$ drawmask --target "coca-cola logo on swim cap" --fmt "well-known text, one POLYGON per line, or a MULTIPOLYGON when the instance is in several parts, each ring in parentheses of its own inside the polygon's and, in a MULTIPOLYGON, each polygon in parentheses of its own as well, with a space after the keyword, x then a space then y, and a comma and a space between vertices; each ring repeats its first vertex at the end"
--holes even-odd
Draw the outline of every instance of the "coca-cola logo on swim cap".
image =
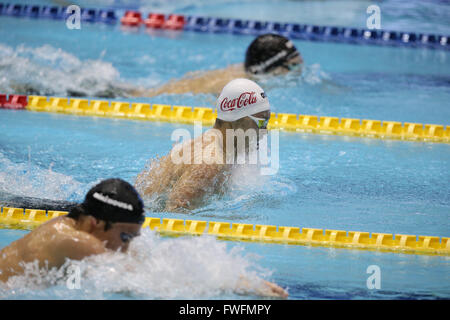
POLYGON ((243 92, 239 97, 231 100, 226 97, 221 101, 220 105, 220 109, 225 112, 228 111, 232 111, 236 109, 236 108, 239 109, 248 105, 249 105, 253 104, 257 102, 257 100, 255 92, 243 92))

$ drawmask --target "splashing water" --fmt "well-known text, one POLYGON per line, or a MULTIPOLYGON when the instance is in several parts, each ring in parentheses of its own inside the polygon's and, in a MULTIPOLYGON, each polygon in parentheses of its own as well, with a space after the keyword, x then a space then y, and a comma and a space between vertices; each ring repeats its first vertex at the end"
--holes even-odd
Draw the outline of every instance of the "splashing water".
POLYGON ((251 218, 252 219, 265 219, 263 215, 257 212, 259 207, 266 207, 272 205, 276 202, 282 201, 283 198, 296 192, 297 188, 292 181, 279 175, 261 175, 259 167, 253 166, 241 166, 234 169, 229 182, 228 190, 224 196, 213 195, 207 206, 195 210, 194 213, 200 216, 235 220, 251 218))
MULTIPOLYGON (((297 188, 294 182, 287 178, 280 175, 261 175, 259 166, 244 165, 246 166, 235 166, 230 176, 225 182, 227 186, 223 194, 213 193, 212 188, 210 193, 205 197, 202 205, 188 213, 198 216, 205 217, 210 217, 235 220, 246 218, 261 218, 260 214, 249 213, 249 211, 255 212, 255 208, 262 206, 273 205, 281 201, 285 197, 297 192, 297 188)), ((165 206, 165 202, 168 197, 168 193, 154 193, 143 197, 146 208, 150 211, 161 211, 165 206)), ((145 171, 151 170, 157 170, 159 163, 159 158, 154 158, 147 163, 145 171)), ((150 184, 150 180, 140 180, 135 184, 137 189, 141 191, 150 184)))
POLYGON ((327 81, 331 80, 331 76, 323 70, 320 64, 315 63, 310 65, 304 64, 301 69, 291 71, 283 75, 274 76, 270 75, 263 75, 257 76, 257 80, 259 84, 263 86, 267 90, 273 88, 297 87, 305 84, 313 86, 322 84, 327 81))
POLYGON ((0 193, 11 194, 17 196, 44 198, 54 200, 78 200, 83 198, 87 186, 66 175, 52 171, 51 164, 48 170, 34 166, 29 163, 14 163, 8 159, 0 152, 0 193))
POLYGON ((319 84, 323 82, 325 80, 331 80, 331 76, 329 74, 322 70, 321 66, 318 64, 311 64, 313 65, 308 65, 304 67, 302 75, 302 80, 306 83, 313 85, 314 84, 319 84))
POLYGON ((260 288, 262 279, 270 277, 271 272, 256 264, 257 256, 244 253, 242 248, 238 246, 228 249, 226 243, 207 236, 183 238, 162 238, 151 230, 147 229, 131 243, 127 253, 111 252, 86 258, 80 261, 68 261, 59 269, 38 268, 37 263, 26 263, 24 275, 11 277, 6 284, 0 284, 0 299, 38 298, 77 299, 137 298, 162 299, 199 298, 203 299, 219 297, 236 297, 236 294, 252 296, 260 288), (69 266, 79 267, 81 278, 79 289, 71 289, 67 285, 68 279, 65 273, 69 266), (237 288, 242 278, 248 280, 249 286, 245 292, 237 288))
POLYGON ((105 97, 126 96, 126 85, 119 83, 120 74, 110 63, 99 60, 89 60, 81 61, 75 56, 59 48, 55 48, 47 44, 37 48, 33 48, 20 45, 15 48, 0 43, 0 75, 0 92, 5 92, 26 94, 77 96, 94 96, 105 97))

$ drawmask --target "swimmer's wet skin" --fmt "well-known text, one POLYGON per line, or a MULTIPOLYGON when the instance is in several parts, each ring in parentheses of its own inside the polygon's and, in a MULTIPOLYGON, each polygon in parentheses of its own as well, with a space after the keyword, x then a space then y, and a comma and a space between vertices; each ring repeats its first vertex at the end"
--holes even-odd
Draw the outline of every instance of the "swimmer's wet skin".
POLYGON ((248 78, 254 80, 261 76, 270 75, 281 75, 294 70, 300 75, 302 70, 303 60, 300 53, 291 41, 287 38, 283 36, 275 34, 263 34, 254 39, 247 49, 244 63, 232 65, 226 68, 217 70, 191 72, 187 74, 180 80, 173 80, 159 88, 147 90, 132 90, 131 95, 136 96, 152 97, 162 94, 175 94, 192 93, 196 94, 205 93, 219 94, 223 87, 232 80, 238 78, 248 78))
POLYGON ((38 260, 40 269, 48 263, 49 268, 58 268, 62 266, 66 259, 79 260, 91 255, 104 253, 108 250, 115 250, 126 251, 132 238, 140 234, 141 226, 145 219, 143 203, 135 189, 128 183, 119 179, 107 179, 93 187, 87 194, 83 203, 72 208, 67 216, 55 218, 40 226, 22 238, 14 242, 0 251, 0 281, 7 281, 9 277, 22 274, 23 270, 21 263, 26 263, 38 260))
MULTIPOLYGON (((58 269, 63 266, 67 259, 74 260, 81 260, 86 257, 111 251, 127 252, 131 240, 138 236, 145 218, 144 206, 139 194, 129 183, 120 179, 108 179, 101 182, 88 191, 83 203, 72 207, 68 215, 53 219, 43 224, 23 237, 0 250, 0 283, 7 282, 9 278, 22 275, 24 271, 24 264, 37 261, 40 268, 58 269)), ((236 288, 236 293, 249 293, 263 296, 284 297, 288 296, 285 290, 275 284, 262 280, 262 285, 256 289, 248 280, 242 277, 236 288)))
POLYGON ((270 117, 270 104, 262 88, 253 81, 246 79, 235 79, 225 86, 217 100, 216 106, 218 114, 214 127, 197 138, 175 146, 170 153, 159 160, 154 162, 148 171, 143 172, 136 178, 136 187, 140 193, 149 198, 153 196, 163 196, 167 197, 163 210, 183 212, 187 209, 194 209, 202 204, 205 197, 209 195, 222 193, 227 188, 227 182, 233 168, 230 163, 237 163, 233 160, 238 157, 238 152, 243 152, 247 155, 250 147, 240 151, 235 143, 230 153, 224 150, 228 135, 233 135, 239 128, 245 132, 249 129, 253 129, 257 134, 257 140, 260 139, 260 129, 265 129, 270 117), (174 161, 176 155, 188 161, 174 161), (189 155, 182 154, 189 151, 189 155))

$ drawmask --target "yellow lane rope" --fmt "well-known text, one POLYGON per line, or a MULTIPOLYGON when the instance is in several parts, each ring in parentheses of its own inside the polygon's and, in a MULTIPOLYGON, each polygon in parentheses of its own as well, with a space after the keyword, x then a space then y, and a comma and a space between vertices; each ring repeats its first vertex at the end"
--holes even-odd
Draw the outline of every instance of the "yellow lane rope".
MULTIPOLYGON (((276 243, 294 245, 305 245, 381 251, 399 253, 450 256, 450 237, 421 236, 396 234, 374 233, 353 231, 331 230, 292 227, 267 225, 258 225, 224 222, 172 219, 147 217, 142 227, 151 229, 165 235, 213 235, 220 239, 238 241, 246 241, 276 243)), ((68 213, 61 211, 49 211, 41 210, 3 207, 0 216, 0 228, 25 229, 32 229, 49 220, 68 213)))
MULTIPOLYGON (((342 135, 384 139, 393 139, 413 141, 450 143, 450 127, 441 125, 388 121, 331 117, 308 115, 300 115, 284 113, 272 113, 268 126, 269 129, 277 129, 318 134, 342 135)), ((121 118, 181 123, 193 123, 198 120, 204 125, 213 125, 217 115, 214 109, 201 107, 173 106, 161 104, 137 103, 81 99, 52 97, 38 96, 29 96, 27 110, 63 113, 76 115, 121 118)))

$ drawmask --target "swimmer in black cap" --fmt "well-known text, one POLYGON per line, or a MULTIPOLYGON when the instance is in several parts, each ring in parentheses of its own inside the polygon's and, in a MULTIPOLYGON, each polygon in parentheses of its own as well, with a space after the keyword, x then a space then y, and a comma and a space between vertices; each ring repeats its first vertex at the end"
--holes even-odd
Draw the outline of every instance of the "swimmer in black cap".
POLYGON ((247 50, 244 64, 235 64, 223 69, 216 70, 191 72, 187 74, 180 80, 173 80, 159 88, 147 90, 136 90, 131 92, 132 95, 137 96, 153 97, 162 94, 181 94, 190 92, 195 94, 204 93, 208 93, 219 94, 223 87, 232 80, 238 78, 246 78, 255 80, 258 76, 265 75, 280 75, 295 70, 300 74, 303 60, 299 52, 291 41, 287 38, 283 36, 275 34, 265 34, 257 37, 250 45, 247 50))
POLYGON ((140 233, 141 226, 145 219, 143 203, 137 191, 128 183, 120 179, 109 179, 101 182, 88 192, 83 203, 72 208, 68 215, 53 219, 43 224, 22 238, 14 242, 0 251, 0 281, 6 281, 9 277, 22 274, 24 270, 21 264, 38 260, 40 269, 48 265, 49 269, 53 267, 59 268, 63 265, 66 259, 79 260, 91 255, 103 253, 109 250, 118 250, 125 252, 128 248, 130 241, 140 233))
POLYGON ((279 75, 296 69, 300 70, 303 62, 302 57, 292 42, 288 39, 282 36, 274 34, 266 34, 261 36, 260 36, 253 41, 247 50, 245 64, 244 64, 246 72, 252 75, 266 74, 279 75))
MULTIPOLYGON (((0 284, 7 281, 11 277, 23 274, 24 270, 23 263, 29 263, 37 260, 40 268, 61 268, 67 259, 80 260, 88 256, 104 253, 109 250, 126 252, 131 240, 140 234, 141 226, 145 219, 143 203, 137 191, 128 183, 120 179, 108 179, 101 182, 88 191, 83 203, 71 208, 68 215, 53 219, 43 224, 22 238, 12 243, 0 251, 0 284)), ((287 292, 276 284, 261 279, 260 286, 255 289, 250 289, 255 286, 248 279, 242 278, 236 286, 236 291, 240 293, 252 293, 263 296, 284 297, 288 296, 287 292)))

